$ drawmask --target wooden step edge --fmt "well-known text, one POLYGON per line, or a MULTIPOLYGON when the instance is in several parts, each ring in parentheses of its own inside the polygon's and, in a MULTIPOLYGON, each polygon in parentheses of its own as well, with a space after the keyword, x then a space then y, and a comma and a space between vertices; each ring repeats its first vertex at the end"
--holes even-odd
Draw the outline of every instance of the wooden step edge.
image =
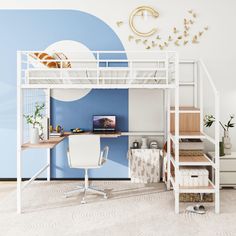
MULTIPOLYGON (((205 136, 202 132, 196 131, 187 131, 189 132, 185 131, 180 131, 179 134, 179 138, 189 138, 189 139, 193 138, 200 139, 205 138, 205 136)), ((175 134, 175 131, 171 131, 170 133, 174 138, 175 134)))
MULTIPOLYGON (((200 109, 195 107, 185 106, 181 107, 179 107, 179 112, 182 113, 200 113, 200 109)), ((173 113, 175 112, 175 107, 170 107, 170 112, 173 113)))

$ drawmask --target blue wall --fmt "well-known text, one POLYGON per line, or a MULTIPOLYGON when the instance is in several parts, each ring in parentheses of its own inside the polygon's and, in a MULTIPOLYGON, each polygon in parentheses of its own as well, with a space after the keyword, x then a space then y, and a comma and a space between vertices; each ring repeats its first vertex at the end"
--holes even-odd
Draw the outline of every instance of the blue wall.
MULTIPOLYGON (((122 43, 112 29, 106 24, 98 18, 84 12, 68 10, 23 10, 19 11, 5 10, 0 12, 0 49, 1 53, 0 62, 1 67, 0 114, 0 129, 1 133, 0 138, 1 151, 0 162, 0 178, 5 178, 16 177, 16 50, 43 50, 52 43, 63 40, 74 40, 84 44, 91 50, 124 50, 122 43)), ((59 123, 67 129, 74 127, 91 128, 91 118, 93 114, 114 114, 118 116, 118 128, 122 130, 128 130, 128 90, 92 90, 88 95, 78 101, 70 102, 63 102, 52 99, 52 120, 53 124, 59 123)), ((126 155, 128 147, 128 141, 126 137, 115 139, 106 139, 102 140, 102 146, 109 145, 111 150, 109 163, 103 168, 98 171, 91 172, 91 177, 118 177, 120 178, 128 176, 127 161, 126 155)), ((58 178, 75 177, 80 177, 82 172, 75 170, 70 170, 68 167, 65 152, 67 146, 67 142, 62 142, 52 153, 52 177, 58 178)), ((45 151, 38 151, 32 150, 25 152, 23 169, 24 177, 29 177, 45 163, 45 151)))

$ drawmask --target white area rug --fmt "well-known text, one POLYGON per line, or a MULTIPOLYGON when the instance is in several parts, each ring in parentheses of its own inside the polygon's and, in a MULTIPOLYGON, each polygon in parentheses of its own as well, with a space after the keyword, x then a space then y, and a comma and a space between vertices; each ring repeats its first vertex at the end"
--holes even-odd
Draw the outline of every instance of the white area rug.
POLYGON ((27 236, 65 236, 81 236, 127 236, 183 236, 187 235, 196 236, 232 236, 236 235, 236 190, 225 190, 221 191, 221 209, 222 213, 218 215, 214 213, 214 207, 207 207, 207 214, 203 215, 199 215, 184 212, 186 205, 181 205, 182 212, 178 216, 174 212, 174 197, 172 191, 166 192, 163 184, 156 184, 150 185, 138 184, 122 181, 95 181, 94 184, 100 188, 106 190, 110 196, 109 200, 104 200, 101 196, 91 195, 86 196, 88 203, 84 205, 80 204, 81 196, 72 197, 67 199, 63 197, 63 193, 74 188, 79 183, 74 181, 55 181, 50 183, 44 182, 36 182, 24 191, 24 200, 23 202, 24 212, 21 216, 16 214, 16 202, 15 191, 11 192, 8 196, 3 199, 0 204, 0 236, 18 236, 22 235, 27 236))

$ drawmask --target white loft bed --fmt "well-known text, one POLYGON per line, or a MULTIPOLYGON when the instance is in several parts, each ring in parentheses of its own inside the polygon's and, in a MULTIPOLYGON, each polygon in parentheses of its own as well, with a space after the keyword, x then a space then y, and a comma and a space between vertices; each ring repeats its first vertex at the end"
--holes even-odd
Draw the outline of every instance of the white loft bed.
MULTIPOLYGON (((33 87, 52 87, 63 88, 67 87, 94 88, 138 88, 142 87, 159 88, 174 86, 177 57, 175 52, 137 52, 129 52, 130 59, 126 59, 126 55, 124 51, 93 51, 94 58, 86 59, 80 59, 81 55, 73 55, 73 59, 50 59, 50 62, 57 63, 59 68, 49 68, 44 65, 48 60, 31 57, 36 53, 44 53, 46 52, 30 51, 20 52, 22 71, 22 84, 26 85, 35 85, 33 87), (71 67, 69 68, 64 67, 65 63, 70 63, 71 67)), ((71 54, 71 52, 63 52, 64 56, 66 54, 71 54)), ((83 55, 86 53, 82 52, 80 53, 83 55)))
POLYGON ((189 85, 188 83, 179 83, 179 61, 177 52, 157 51, 128 52, 122 51, 93 51, 93 58, 88 58, 85 52, 67 59, 32 59, 32 53, 46 53, 35 51, 19 51, 17 54, 17 212, 21 214, 22 208, 22 192, 24 188, 38 177, 42 172, 47 171, 47 180, 50 181, 50 149, 52 148, 63 139, 37 146, 34 146, 27 143, 28 137, 28 130, 23 118, 23 114, 31 112, 34 108, 35 101, 42 101, 46 104, 45 115, 50 118, 50 97, 51 89, 84 89, 88 88, 95 89, 127 89, 132 88, 163 89, 164 93, 164 102, 163 107, 165 111, 165 123, 164 132, 121 132, 121 135, 164 135, 168 145, 167 153, 168 163, 168 167, 167 190, 173 187, 175 198, 175 212, 179 213, 179 193, 215 193, 215 210, 218 214, 220 208, 219 193, 219 151, 218 147, 219 141, 219 100, 218 93, 210 76, 205 65, 200 61, 186 62, 194 64, 194 73, 197 79, 193 83, 194 86, 198 85, 199 89, 199 99, 196 99, 196 90, 194 96, 195 98, 194 105, 200 107, 201 121, 201 132, 198 134, 181 134, 179 131, 179 115, 182 111, 179 107, 179 87, 189 85), (200 138, 205 139, 212 143, 215 147, 215 163, 208 159, 198 163, 189 161, 188 164, 180 160, 179 153, 179 138, 200 138), (209 187, 199 188, 182 188, 179 184, 179 167, 188 165, 199 166, 212 166, 215 170, 215 181, 214 183, 209 180, 209 187), (22 152, 29 148, 45 148, 47 151, 47 164, 42 168, 23 186, 21 169, 22 163, 22 152), (214 139, 203 132, 203 84, 201 73, 205 74, 210 87, 214 93, 215 105, 214 103, 216 123, 215 121, 214 139), (175 133, 170 133, 170 115, 171 111, 175 113, 174 117, 175 121, 175 133), (170 147, 171 139, 175 147, 175 160, 171 155, 170 147), (170 109, 171 99, 171 90, 174 95, 174 110, 170 109), (44 63, 53 63, 57 63, 57 68, 48 68, 44 63), (175 176, 172 176, 170 167, 171 163, 175 168, 175 176), (64 63, 70 63, 71 67, 65 68, 64 63), (200 67, 203 72, 199 73, 200 67))

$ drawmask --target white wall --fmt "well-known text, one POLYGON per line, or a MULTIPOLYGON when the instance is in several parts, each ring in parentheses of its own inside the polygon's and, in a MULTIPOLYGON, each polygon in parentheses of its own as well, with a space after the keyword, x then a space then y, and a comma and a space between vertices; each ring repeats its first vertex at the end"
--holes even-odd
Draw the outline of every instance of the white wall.
MULTIPOLYGON (((182 24, 182 20, 186 15, 187 10, 192 9, 198 13, 198 24, 202 26, 209 25, 209 31, 204 35, 200 44, 193 45, 189 45, 185 47, 180 47, 170 46, 168 50, 177 50, 182 58, 187 59, 198 58, 202 58, 206 64, 220 93, 221 99, 221 119, 224 123, 230 113, 236 114, 236 107, 235 103, 236 99, 235 52, 236 54, 236 26, 235 28, 236 16, 235 12, 236 6, 236 0, 230 0, 225 1, 219 0, 147 0, 143 1, 133 0, 120 0, 116 1, 106 0, 80 0, 76 1, 64 0, 52 0, 44 1, 36 0, 32 1, 28 0, 14 1, 9 0, 0 3, 0 8, 49 8, 78 9, 95 15, 111 26, 121 39, 124 45, 126 50, 142 50, 143 46, 128 42, 127 38, 130 31, 127 22, 130 12, 136 7, 142 5, 150 5, 154 7, 159 11, 160 15, 158 27, 161 35, 168 35, 168 31, 174 26, 178 27, 182 24), (125 25, 119 28, 115 25, 117 20, 125 20, 125 25)), ((231 135, 233 143, 233 149, 236 150, 236 128, 231 130, 231 135)))

